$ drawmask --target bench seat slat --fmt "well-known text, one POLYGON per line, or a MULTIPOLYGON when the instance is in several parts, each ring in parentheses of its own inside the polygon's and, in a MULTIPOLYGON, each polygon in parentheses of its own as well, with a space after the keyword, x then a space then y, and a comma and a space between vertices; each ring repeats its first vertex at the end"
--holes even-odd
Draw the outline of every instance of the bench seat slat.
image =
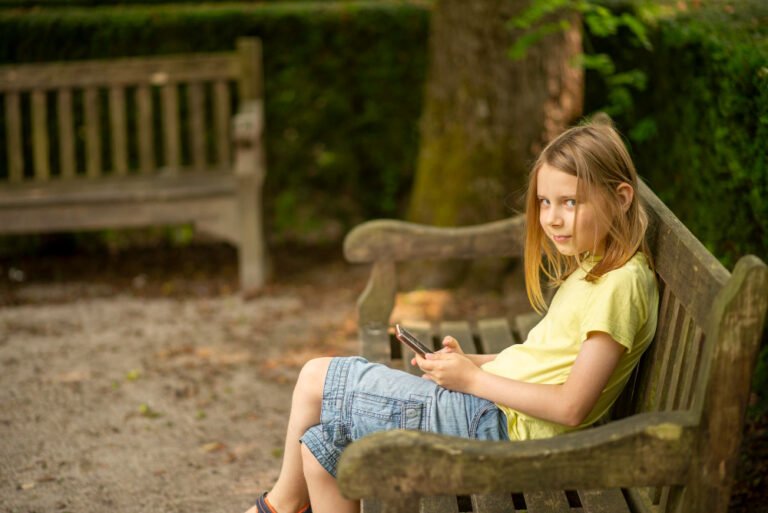
POLYGON ((579 490, 578 495, 583 508, 584 513, 631 513, 625 498, 620 489, 612 489, 608 490, 579 490))
POLYGON ((514 503, 510 494, 485 494, 481 495, 471 495, 473 510, 476 513, 507 513, 515 511, 514 503))
POLYGON ((454 496, 438 496, 434 497, 426 497, 421 499, 419 511, 421 513, 459 513, 457 498, 454 496))
POLYGON ((481 341, 484 354, 497 354, 515 342, 507 320, 502 318, 496 318, 492 319, 484 319, 478 321, 478 330, 481 341))
POLYGON ((438 325, 437 338, 435 342, 435 349, 438 350, 442 348, 442 341, 445 336, 452 336, 457 340, 466 353, 476 353, 480 352, 476 346, 469 322, 463 321, 444 321, 438 325))
POLYGON ((571 511, 567 498, 564 492, 560 491, 538 491, 536 492, 528 492, 524 494, 528 513, 570 513, 571 511))

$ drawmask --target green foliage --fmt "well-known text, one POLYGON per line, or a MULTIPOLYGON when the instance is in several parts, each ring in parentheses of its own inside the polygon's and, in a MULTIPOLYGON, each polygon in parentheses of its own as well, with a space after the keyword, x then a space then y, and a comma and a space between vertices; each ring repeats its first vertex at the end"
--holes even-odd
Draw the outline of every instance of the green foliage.
MULTIPOLYGON (((411 183, 416 153, 424 76, 429 9, 417 4, 404 2, 274 3, 261 4, 134 6, 25 10, 0 10, 0 64, 207 51, 232 51, 238 36, 255 35, 263 40, 264 58, 267 163, 268 167, 265 196, 267 232, 274 237, 301 237, 319 228, 337 235, 365 217, 396 216, 411 183)), ((0 175, 7 161, 0 147, 0 175)))
POLYGON ((528 48, 537 41, 551 34, 570 29, 572 25, 568 13, 576 13, 583 24, 585 52, 580 55, 574 64, 597 74, 604 82, 608 88, 604 103, 600 109, 613 116, 618 115, 632 108, 632 90, 643 91, 647 83, 647 77, 640 69, 632 69, 618 74, 611 54, 594 52, 592 40, 613 37, 621 33, 623 40, 629 42, 633 47, 652 48, 647 26, 640 15, 649 11, 649 1, 638 2, 634 7, 617 10, 609 9, 601 0, 531 0, 528 8, 508 23, 509 29, 523 31, 516 39, 508 53, 512 59, 523 59, 528 48))

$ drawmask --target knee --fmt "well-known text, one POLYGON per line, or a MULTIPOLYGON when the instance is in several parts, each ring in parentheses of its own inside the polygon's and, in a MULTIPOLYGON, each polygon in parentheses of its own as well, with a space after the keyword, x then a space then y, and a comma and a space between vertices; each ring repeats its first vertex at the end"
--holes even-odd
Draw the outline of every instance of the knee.
POLYGON ((329 357, 322 357, 313 359, 305 363, 299 375, 296 386, 296 392, 305 393, 317 393, 322 391, 327 371, 331 358, 329 357))

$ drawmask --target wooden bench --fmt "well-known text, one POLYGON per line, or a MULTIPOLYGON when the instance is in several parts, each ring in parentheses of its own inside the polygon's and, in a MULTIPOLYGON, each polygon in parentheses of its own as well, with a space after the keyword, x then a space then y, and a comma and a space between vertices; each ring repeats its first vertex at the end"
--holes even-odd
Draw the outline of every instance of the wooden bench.
POLYGON ((200 230, 222 238, 238 247, 241 288, 259 288, 265 280, 264 249, 261 219, 261 187, 266 173, 262 143, 263 115, 260 41, 243 37, 234 52, 0 66, 0 129, 6 132, 0 143, 0 234, 193 223, 200 230))
MULTIPOLYGON (((661 294, 659 321, 656 337, 611 415, 613 419, 596 427, 550 439, 520 442, 489 442, 465 440, 412 431, 396 431, 374 434, 352 444, 343 454, 337 474, 342 491, 349 498, 363 499, 364 512, 564 512, 691 512, 724 513, 728 506, 752 375, 768 303, 768 268, 755 256, 743 256, 730 274, 644 184, 640 194, 649 207, 652 224, 648 237, 655 259, 661 294)), ((364 357, 407 367, 387 325, 396 299, 396 263, 412 259, 500 257, 520 257, 523 237, 523 219, 519 217, 479 226, 448 229, 421 226, 395 221, 373 221, 355 228, 344 241, 347 260, 374 264, 368 285, 359 300, 359 333, 364 357)), ((436 342, 445 334, 455 335, 466 349, 492 354, 514 342, 516 335, 506 319, 476 320, 431 324, 421 334, 436 342)))

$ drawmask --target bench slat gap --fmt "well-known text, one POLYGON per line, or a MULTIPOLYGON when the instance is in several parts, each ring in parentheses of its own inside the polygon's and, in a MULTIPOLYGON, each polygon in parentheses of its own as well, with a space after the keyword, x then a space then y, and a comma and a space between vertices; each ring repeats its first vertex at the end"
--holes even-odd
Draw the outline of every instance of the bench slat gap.
POLYGON ((100 119, 98 109, 98 90, 94 87, 86 87, 83 93, 86 141, 86 173, 87 177, 95 179, 101 175, 102 168, 101 151, 101 134, 100 119))
POLYGON ((111 86, 109 91, 110 124, 112 148, 112 170, 118 176, 124 176, 128 173, 127 150, 127 141, 125 95, 125 89, 121 86, 111 86))
POLYGON ((225 168, 229 166, 231 160, 230 133, 230 124, 231 116, 229 84, 223 80, 216 80, 214 83, 214 120, 217 162, 220 168, 225 168))
POLYGON ((20 102, 20 95, 15 92, 7 92, 5 96, 6 126, 6 138, 8 150, 9 180, 12 183, 19 183, 23 181, 24 165, 24 159, 21 141, 22 128, 20 102))
POLYGON ((32 91, 31 99, 32 115, 32 129, 33 151, 34 175, 36 181, 44 182, 50 180, 49 145, 49 139, 47 129, 47 107, 46 94, 44 90, 37 89, 32 91))
POLYGON ((192 156, 193 168, 198 171, 204 170, 207 166, 206 161, 205 136, 205 128, 204 97, 203 84, 199 82, 193 82, 188 85, 188 107, 190 115, 190 144, 192 156))
POLYGON ((69 88, 63 88, 58 90, 57 97, 58 130, 59 138, 59 153, 61 176, 64 179, 71 179, 75 177, 75 168, 76 170, 75 154, 73 111, 72 90, 69 88))
POLYGON ((155 155, 153 121, 153 112, 152 91, 149 85, 144 84, 137 87, 136 96, 138 115, 138 121, 137 119, 138 131, 139 163, 141 174, 149 174, 156 168, 155 155))
POLYGON ((181 163, 180 133, 179 118, 178 88, 176 83, 170 83, 162 86, 162 107, 164 130, 163 129, 164 141, 164 154, 165 156, 164 167, 173 173, 177 172, 181 163))

